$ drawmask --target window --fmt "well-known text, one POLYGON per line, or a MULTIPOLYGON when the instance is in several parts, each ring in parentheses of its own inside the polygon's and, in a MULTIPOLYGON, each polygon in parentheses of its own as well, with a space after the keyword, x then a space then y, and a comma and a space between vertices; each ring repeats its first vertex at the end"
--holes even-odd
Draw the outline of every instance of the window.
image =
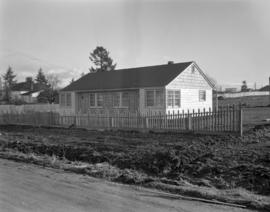
POLYGON ((150 107, 154 106, 154 90, 147 90, 146 93, 146 106, 148 107, 150 107))
POLYGON ((113 107, 120 107, 120 93, 118 92, 116 93, 114 93, 113 96, 113 107))
POLYGON ((122 95, 122 99, 121 104, 122 102, 122 107, 128 107, 129 105, 129 94, 127 92, 123 92, 122 95))
POLYGON ((103 95, 100 93, 98 93, 96 94, 97 98, 96 96, 97 100, 97 107, 102 107, 103 105, 103 95))
POLYGON ((156 90, 155 101, 155 105, 159 107, 161 107, 162 106, 164 101, 163 94, 162 90, 156 90))
POLYGON ((89 103, 90 107, 102 107, 103 105, 103 95, 100 93, 90 93, 89 99, 89 103))
POLYGON ((89 102, 90 100, 90 107, 95 107, 96 105, 95 97, 95 93, 90 93, 89 102))
POLYGON ((60 96, 60 105, 66 107, 70 107, 72 106, 71 93, 61 93, 60 96))
POLYGON ((194 74, 196 70, 195 66, 193 65, 191 68, 191 73, 194 74))
POLYGON ((206 91, 204 90, 199 90, 199 101, 206 101, 206 91))
POLYGON ((129 94, 126 92, 117 92, 113 94, 113 107, 119 108, 120 107, 128 107, 129 105, 129 94))
POLYGON ((180 90, 168 90, 167 93, 167 106, 170 107, 181 107, 181 94, 180 90))
POLYGON ((173 107, 174 103, 174 94, 173 96, 174 92, 172 91, 167 91, 167 106, 172 107, 173 107))
POLYGON ((146 90, 145 95, 145 103, 146 107, 161 107, 163 104, 164 100, 163 95, 163 91, 160 89, 154 89, 152 90, 146 90))
POLYGON ((178 107, 182 106, 180 104, 180 91, 174 91, 174 106, 178 107))
POLYGON ((60 104, 61 106, 65 106, 65 94, 61 94, 60 97, 60 104))
POLYGON ((67 93, 66 96, 66 106, 71 106, 71 93, 67 93))

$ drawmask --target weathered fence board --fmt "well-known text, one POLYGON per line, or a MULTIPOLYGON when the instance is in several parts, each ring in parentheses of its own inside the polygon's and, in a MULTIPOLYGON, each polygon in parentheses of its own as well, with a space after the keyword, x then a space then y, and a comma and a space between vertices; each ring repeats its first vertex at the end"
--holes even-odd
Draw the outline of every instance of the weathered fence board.
POLYGON ((197 112, 193 111, 186 114, 180 112, 167 114, 155 113, 140 114, 139 112, 134 113, 118 114, 112 115, 108 114, 90 115, 62 116, 57 113, 51 112, 15 113, 6 113, 0 115, 0 124, 24 124, 40 126, 40 125, 59 126, 69 126, 73 125, 77 127, 95 129, 101 128, 106 129, 143 129, 150 130, 167 131, 169 130, 185 132, 206 133, 237 133, 242 134, 242 111, 241 107, 229 106, 213 110, 210 109, 206 112, 205 108, 203 111, 198 110, 197 112))

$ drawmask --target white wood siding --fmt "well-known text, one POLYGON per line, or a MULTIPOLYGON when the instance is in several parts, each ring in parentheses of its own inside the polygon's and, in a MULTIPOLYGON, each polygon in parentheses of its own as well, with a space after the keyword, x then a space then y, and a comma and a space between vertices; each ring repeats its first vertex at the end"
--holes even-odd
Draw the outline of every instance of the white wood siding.
POLYGON ((202 110, 205 108, 208 111, 210 107, 212 110, 212 89, 210 85, 196 68, 197 67, 192 68, 194 64, 192 64, 184 71, 171 82, 166 86, 166 90, 181 90, 181 107, 179 108, 168 108, 166 105, 166 112, 175 112, 184 110, 185 112, 199 109, 202 110), (199 101, 199 90, 205 90, 206 92, 206 101, 199 101))

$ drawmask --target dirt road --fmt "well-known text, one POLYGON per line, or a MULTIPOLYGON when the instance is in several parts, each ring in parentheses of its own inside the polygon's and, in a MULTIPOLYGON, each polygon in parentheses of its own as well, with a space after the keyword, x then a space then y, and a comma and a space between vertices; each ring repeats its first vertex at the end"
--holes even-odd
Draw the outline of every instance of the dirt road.
POLYGON ((133 211, 151 211, 156 212, 160 211, 164 212, 168 211, 191 212, 197 211, 212 212, 238 211, 247 212, 247 210, 218 205, 213 205, 200 202, 183 200, 177 198, 173 198, 161 193, 146 189, 117 184, 81 175, 66 172, 59 170, 44 168, 30 164, 21 163, 0 159, 0 212, 44 211, 48 212, 69 211, 87 211, 96 212, 108 211, 112 212, 133 211))

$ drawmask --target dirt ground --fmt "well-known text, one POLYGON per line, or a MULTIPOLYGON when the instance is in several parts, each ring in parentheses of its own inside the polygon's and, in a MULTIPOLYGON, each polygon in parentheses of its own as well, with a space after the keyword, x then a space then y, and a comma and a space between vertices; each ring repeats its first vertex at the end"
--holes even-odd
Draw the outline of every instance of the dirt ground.
MULTIPOLYGON (((6 149, 12 149, 27 154, 48 155, 73 162, 79 161, 91 164, 105 164, 115 167, 111 173, 102 174, 98 173, 94 176, 104 178, 123 183, 141 185, 148 184, 157 179, 161 182, 170 186, 179 185, 184 182, 194 185, 217 189, 244 189, 253 193, 268 196, 270 195, 270 126, 264 125, 255 127, 246 132, 243 137, 228 135, 221 135, 217 136, 167 133, 147 133, 116 131, 91 131, 76 129, 37 128, 18 126, 0 126, 0 148, 3 152, 6 149)), ((193 195, 197 196, 193 191, 193 195)))
POLYGON ((118 212, 124 211, 127 212, 137 211, 158 212, 174 211, 181 212, 197 212, 201 211, 216 212, 235 211, 244 212, 248 212, 249 210, 218 205, 209 204, 195 201, 189 201, 160 192, 153 190, 135 187, 136 186, 127 186, 90 177, 66 172, 60 170, 45 168, 31 164, 19 163, 7 160, 0 159, 0 208, 1 212, 10 212, 14 211, 19 212, 40 212, 47 211, 62 212, 76 211, 80 212, 84 211, 99 212, 103 211, 118 212))

